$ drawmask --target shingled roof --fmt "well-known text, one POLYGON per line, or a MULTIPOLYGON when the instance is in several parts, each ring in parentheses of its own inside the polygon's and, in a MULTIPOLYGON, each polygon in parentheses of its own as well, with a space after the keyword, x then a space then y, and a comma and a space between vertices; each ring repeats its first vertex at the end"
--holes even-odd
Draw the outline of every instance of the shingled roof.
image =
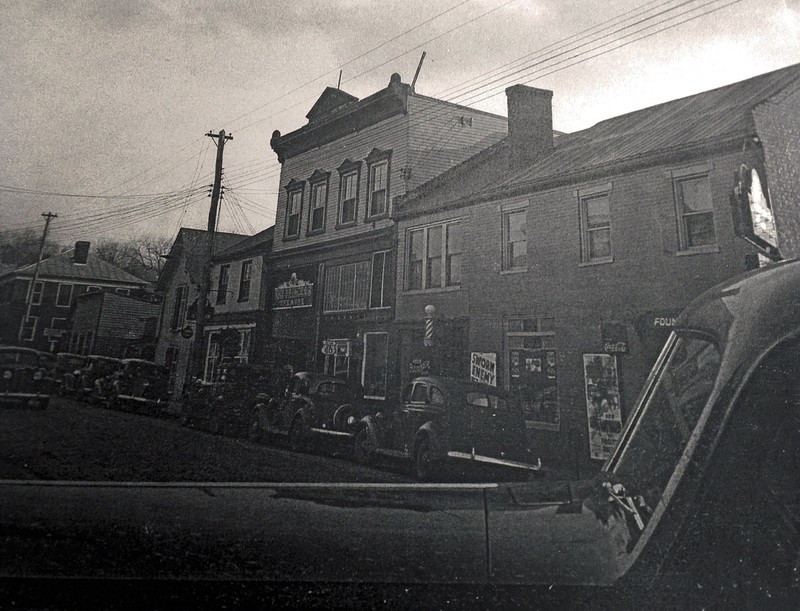
MULTIPOLYGON (((177 265, 179 260, 183 260, 190 276, 199 278, 202 267, 202 262, 206 254, 207 241, 209 233, 203 230, 188 228, 181 228, 167 256, 167 262, 161 272, 157 281, 156 290, 164 290, 165 284, 177 265)), ((215 232, 213 256, 252 236, 224 232, 215 232)))
MULTIPOLYGON (((398 200, 398 216, 411 215, 480 201, 513 196, 578 180, 590 175, 603 173, 629 163, 646 165, 660 158, 754 135, 756 130, 751 110, 783 91, 800 87, 800 63, 722 87, 611 118, 584 130, 557 136, 552 153, 521 170, 511 171, 507 163, 498 163, 498 156, 487 151, 480 153, 398 200)), ((507 139, 495 146, 497 152, 509 144, 507 139)))
MULTIPOLYGON (((113 264, 102 259, 90 251, 85 264, 74 262, 74 248, 63 253, 49 257, 41 262, 38 273, 39 279, 46 280, 76 280, 118 283, 122 284, 146 286, 148 281, 131 274, 113 264)), ((36 264, 30 264, 5 273, 4 276, 25 277, 33 277, 36 264)))

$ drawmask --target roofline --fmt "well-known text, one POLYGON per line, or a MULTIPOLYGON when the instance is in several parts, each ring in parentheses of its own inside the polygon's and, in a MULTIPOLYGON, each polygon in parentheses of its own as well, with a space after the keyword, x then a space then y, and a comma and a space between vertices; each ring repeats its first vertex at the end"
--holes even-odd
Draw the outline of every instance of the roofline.
POLYGON ((507 122, 508 116, 492 113, 471 107, 444 100, 437 98, 416 93, 412 90, 409 95, 414 97, 431 101, 467 111, 478 114, 495 118, 503 119, 507 122))
MULTIPOLYGON (((686 144, 676 146, 603 164, 596 165, 569 173, 549 176, 543 179, 524 182, 484 191, 468 197, 446 201, 437 207, 437 211, 450 210, 485 202, 516 197, 535 193, 588 180, 597 177, 609 177, 612 172, 617 174, 638 170, 668 162, 679 162, 691 159, 704 154, 728 150, 739 150, 742 138, 752 137, 757 134, 750 132, 740 132, 693 143, 687 148, 686 144)), ((397 221, 431 214, 430 210, 413 210, 397 211, 393 217, 397 221)))
POLYGON ((370 231, 365 233, 335 239, 312 245, 303 245, 283 250, 272 252, 264 255, 268 261, 273 262, 277 261, 284 257, 291 257, 299 255, 316 254, 339 248, 344 244, 350 246, 373 241, 378 238, 389 237, 394 230, 394 224, 387 227, 370 231))

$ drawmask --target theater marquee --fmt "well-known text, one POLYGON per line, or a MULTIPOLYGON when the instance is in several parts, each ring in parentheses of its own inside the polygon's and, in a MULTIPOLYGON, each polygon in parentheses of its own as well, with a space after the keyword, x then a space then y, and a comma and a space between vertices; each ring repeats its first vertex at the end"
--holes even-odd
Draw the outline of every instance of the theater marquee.
POLYGON ((313 289, 313 283, 298 278, 296 273, 293 273, 288 281, 282 283, 275 287, 274 292, 273 309, 287 309, 311 307, 312 303, 313 289))

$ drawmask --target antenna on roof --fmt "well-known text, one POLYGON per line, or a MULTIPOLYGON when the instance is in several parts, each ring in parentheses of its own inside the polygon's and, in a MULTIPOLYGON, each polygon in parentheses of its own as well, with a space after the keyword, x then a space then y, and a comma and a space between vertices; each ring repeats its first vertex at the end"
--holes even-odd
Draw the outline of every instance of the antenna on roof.
POLYGON ((420 59, 414 76, 411 85, 411 91, 413 92, 415 89, 415 84, 416 82, 422 67, 422 65, 426 56, 426 52, 423 51, 420 59))
POLYGON ((340 89, 342 74, 343 70, 340 70, 337 86, 337 90, 340 89))

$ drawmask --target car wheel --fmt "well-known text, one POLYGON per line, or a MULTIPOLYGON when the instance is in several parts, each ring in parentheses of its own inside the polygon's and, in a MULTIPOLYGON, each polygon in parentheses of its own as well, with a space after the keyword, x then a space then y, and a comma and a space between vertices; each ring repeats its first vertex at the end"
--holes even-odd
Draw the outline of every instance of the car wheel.
POLYGON ((423 438, 416 444, 412 459, 414 474, 419 481, 430 481, 436 473, 438 461, 434 461, 429 439, 423 438))
POLYGON ((292 423, 289 432, 289 445, 292 450, 302 452, 307 451, 308 443, 306 432, 301 418, 297 417, 292 423))
POLYGON ((372 440, 367 427, 363 426, 357 433, 355 437, 354 448, 355 457, 358 463, 364 465, 368 465, 374 462, 375 454, 375 445, 372 440))

